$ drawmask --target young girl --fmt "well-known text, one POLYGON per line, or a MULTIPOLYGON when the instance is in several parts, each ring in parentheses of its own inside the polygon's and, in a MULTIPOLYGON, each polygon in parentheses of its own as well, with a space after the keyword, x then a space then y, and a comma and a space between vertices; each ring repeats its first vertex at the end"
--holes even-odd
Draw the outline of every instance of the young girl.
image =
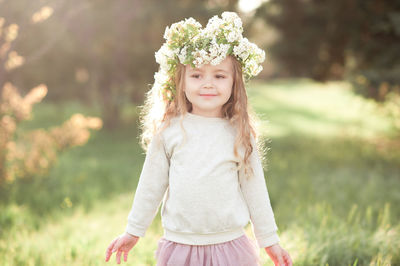
POLYGON ((242 22, 235 12, 224 12, 221 19, 216 16, 210 19, 205 29, 192 18, 173 24, 165 33, 166 42, 155 55, 161 69, 155 74, 155 82, 147 97, 142 114, 142 143, 147 152, 125 232, 113 240, 106 251, 106 262, 115 251, 118 265, 122 251, 126 262, 128 253, 145 233, 155 216, 162 200, 161 216, 164 235, 159 241, 155 256, 158 265, 189 266, 217 265, 236 266, 260 265, 259 248, 264 248, 276 265, 293 265, 290 256, 280 245, 274 215, 271 207, 256 139, 256 133, 248 107, 244 81, 259 73, 265 56, 262 50, 242 36, 242 22), (244 230, 250 219, 256 240, 249 239, 244 230))

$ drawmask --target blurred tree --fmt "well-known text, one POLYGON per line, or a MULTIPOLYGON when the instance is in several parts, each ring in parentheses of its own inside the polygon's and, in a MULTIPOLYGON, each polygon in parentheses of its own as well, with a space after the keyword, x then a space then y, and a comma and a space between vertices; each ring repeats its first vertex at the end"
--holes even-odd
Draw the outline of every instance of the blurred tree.
POLYGON ((363 89, 363 95, 379 100, 385 97, 379 91, 380 84, 385 81, 390 84, 388 92, 396 88, 392 87, 400 83, 400 1, 352 0, 327 1, 309 0, 294 1, 286 0, 270 0, 262 4, 257 10, 254 19, 261 18, 268 24, 276 28, 280 37, 276 43, 270 47, 269 51, 280 64, 282 72, 292 76, 308 76, 320 81, 331 79, 355 78, 362 74, 375 85, 363 89))
POLYGON ((0 101, 0 185, 7 183, 11 183, 18 178, 31 178, 37 176, 44 176, 57 159, 57 155, 71 147, 85 144, 88 140, 90 136, 89 129, 100 129, 102 125, 102 121, 98 118, 94 117, 85 117, 80 114, 75 114, 60 127, 54 127, 47 131, 43 129, 34 130, 27 132, 17 132, 17 127, 21 122, 33 118, 31 113, 33 104, 40 102, 47 93, 47 87, 42 84, 32 89, 26 96, 22 97, 11 83, 5 83, 2 89, 2 93, 0 101))
POLYGON ((15 69, 22 66, 27 61, 24 57, 19 55, 13 48, 18 36, 19 25, 15 23, 7 23, 6 18, 0 17, 0 83, 1 87, 0 102, 0 185, 7 183, 11 183, 17 178, 24 178, 45 175, 47 171, 55 162, 58 154, 70 147, 86 143, 90 135, 89 129, 100 129, 102 125, 102 121, 98 118, 92 117, 85 117, 80 114, 76 114, 69 120, 60 127, 55 127, 48 131, 41 129, 17 134, 17 127, 23 120, 27 120, 31 118, 31 112, 33 104, 40 102, 47 93, 47 87, 43 84, 34 88, 22 98, 15 86, 8 82, 9 74, 15 69))

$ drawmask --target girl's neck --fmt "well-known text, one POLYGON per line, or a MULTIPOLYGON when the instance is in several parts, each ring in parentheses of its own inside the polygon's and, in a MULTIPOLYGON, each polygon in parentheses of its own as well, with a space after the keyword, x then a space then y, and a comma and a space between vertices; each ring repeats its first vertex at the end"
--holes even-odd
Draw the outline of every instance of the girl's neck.
POLYGON ((189 112, 187 112, 186 115, 186 117, 194 121, 215 122, 227 121, 227 119, 222 117, 210 116, 204 116, 202 115, 189 112))
POLYGON ((221 109, 217 110, 213 112, 202 112, 198 110, 192 109, 190 113, 196 115, 206 117, 214 117, 223 118, 221 111, 221 109))

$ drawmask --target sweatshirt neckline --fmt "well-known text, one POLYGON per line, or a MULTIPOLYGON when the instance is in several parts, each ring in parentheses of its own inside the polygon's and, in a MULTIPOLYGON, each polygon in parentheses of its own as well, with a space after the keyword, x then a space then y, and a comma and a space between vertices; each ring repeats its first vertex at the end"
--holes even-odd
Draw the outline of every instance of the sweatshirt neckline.
POLYGON ((187 111, 186 116, 189 120, 200 122, 222 122, 229 121, 225 118, 217 117, 208 117, 195 114, 188 112, 187 111))

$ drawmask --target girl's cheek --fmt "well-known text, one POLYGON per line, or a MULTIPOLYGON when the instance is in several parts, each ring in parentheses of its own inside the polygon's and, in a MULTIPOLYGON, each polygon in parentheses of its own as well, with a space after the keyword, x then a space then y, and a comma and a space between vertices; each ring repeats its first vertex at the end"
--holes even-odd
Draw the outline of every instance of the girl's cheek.
POLYGON ((191 80, 190 82, 189 80, 189 85, 192 87, 197 87, 199 84, 200 83, 196 80, 191 80))
POLYGON ((229 79, 223 79, 219 81, 219 84, 227 86, 232 86, 233 84, 233 82, 229 79))

